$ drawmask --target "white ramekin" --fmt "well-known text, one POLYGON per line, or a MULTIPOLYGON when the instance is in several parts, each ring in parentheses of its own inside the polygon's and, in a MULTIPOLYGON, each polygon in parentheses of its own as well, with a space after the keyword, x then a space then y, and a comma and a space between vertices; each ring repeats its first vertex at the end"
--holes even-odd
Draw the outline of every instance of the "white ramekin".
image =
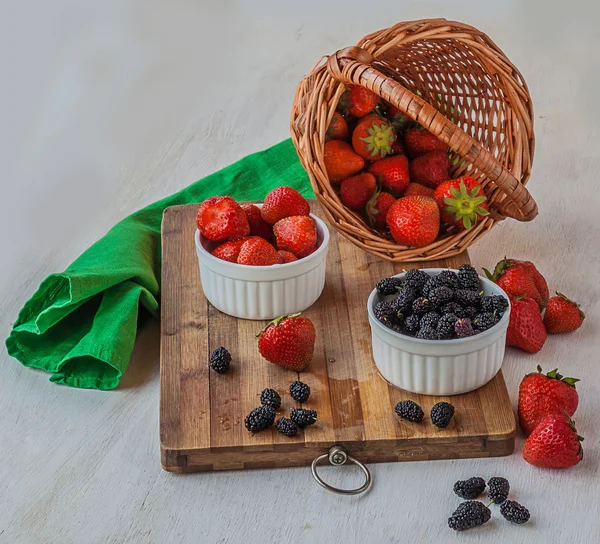
POLYGON ((200 271, 201 281, 205 296, 213 306, 222 312, 235 317, 256 320, 266 320, 303 311, 316 302, 323 290, 325 281, 326 261, 329 239, 329 232, 323 221, 311 214, 317 229, 317 250, 309 256, 290 263, 268 266, 247 266, 229 262, 214 257, 208 250, 215 244, 201 237, 199 230, 195 231, 195 242, 200 271))
MULTIPOLYGON (((456 395, 474 390, 488 383, 499 371, 503 361, 511 303, 498 324, 482 333, 466 338, 446 340, 428 340, 415 338, 392 331, 376 319, 373 310, 376 303, 389 297, 383 297, 373 290, 368 300, 368 313, 372 336, 372 350, 375 363, 382 377, 392 385, 411 392, 428 395, 456 395)), ((494 283, 480 276, 484 295, 501 294, 509 300, 505 292, 494 283)), ((445 269, 439 268, 431 268, 423 270, 430 275, 435 275, 445 269)), ((402 278, 404 273, 396 276, 402 278)))

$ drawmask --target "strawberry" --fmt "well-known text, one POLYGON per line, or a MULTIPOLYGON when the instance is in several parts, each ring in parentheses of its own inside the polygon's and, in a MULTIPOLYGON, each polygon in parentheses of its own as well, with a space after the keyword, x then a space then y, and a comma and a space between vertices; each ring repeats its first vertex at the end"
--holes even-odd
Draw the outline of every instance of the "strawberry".
POLYGON ((551 414, 543 419, 535 428, 524 444, 522 455, 527 462, 537 467, 556 468, 565 468, 577 465, 583 459, 583 451, 581 445, 582 437, 578 435, 573 421, 565 415, 551 414))
POLYGON ((250 234, 253 236, 259 236, 270 242, 272 241, 273 235, 271 226, 262 219, 260 208, 253 204, 248 203, 241 206, 246 215, 250 228, 250 234))
POLYGON ((360 211, 364 209, 367 203, 376 190, 377 184, 374 176, 369 173, 363 173, 347 178, 341 182, 340 195, 342 203, 347 207, 356 211, 360 211))
POLYGON ((392 235, 397 242, 404 245, 415 247, 423 247, 433 242, 437 237, 440 226, 440 216, 438 207, 433 198, 418 196, 409 196, 398 199, 389 210, 386 219, 392 235))
POLYGON ((405 155, 405 150, 403 142, 399 139, 397 138, 395 142, 392 145, 392 155, 405 155))
POLYGON ((313 356, 316 335, 315 328, 310 319, 299 314, 294 314, 289 316, 282 316, 269 323, 265 329, 259 334, 258 347, 260 354, 268 361, 278 366, 295 371, 303 371, 310 363, 313 356))
POLYGON ((397 108, 391 104, 388 104, 386 117, 390 120, 393 127, 397 134, 401 134, 405 132, 410 126, 412 124, 412 120, 397 108))
POLYGON ((404 193, 404 196, 416 196, 414 195, 427 196, 433 198, 435 193, 434 190, 424 186, 417 183, 411 183, 407 187, 404 193))
MULTIPOLYGON (((454 225, 460 229, 469 229, 489 214, 487 202, 487 198, 480 184, 472 177, 465 176, 454 180, 447 181, 439 185, 435 191, 434 197, 440 209, 442 221, 448 224, 454 225)), ((416 160, 420 160, 428 156, 426 156, 416 160)))
POLYGON ((245 241, 249 240, 249 237, 244 237, 234 241, 228 241, 223 243, 214 249, 211 253, 214 256, 220 259, 230 262, 236 263, 241 248, 245 241))
POLYGON ((410 177, 411 181, 435 189, 442 183, 450 179, 449 168, 450 170, 450 161, 446 152, 442 151, 433 151, 414 159, 410 163, 410 177))
POLYGON ((298 259, 294 254, 288 251, 283 250, 279 250, 278 253, 280 260, 280 264, 283 264, 291 262, 297 261, 298 259))
POLYGON ((286 217, 295 216, 308 216, 310 213, 310 207, 307 200, 296 190, 290 187, 285 186, 281 186, 272 190, 265 198, 261 212, 262 219, 270 225, 274 225, 278 221, 286 217))
POLYGON ((369 167, 369 172, 374 175, 376 179, 381 186, 390 190, 395 193, 400 194, 404 191, 410 182, 409 175, 409 170, 408 159, 403 155, 397 155, 382 159, 372 163, 369 167))
POLYGON ((327 174, 331 183, 337 183, 363 169, 365 162, 361 156, 355 153, 352 147, 346 142, 339 140, 332 140, 324 144, 324 162, 327 174))
POLYGON ((538 372, 527 374, 521 382, 519 390, 518 411, 520 426, 525 434, 529 435, 541 421, 545 417, 552 414, 562 414, 566 413, 571 417, 577 409, 579 398, 574 384, 580 380, 573 378, 564 378, 556 369, 546 374, 542 374, 542 368, 538 365, 538 372))
POLYGON ((245 213, 239 204, 232 198, 228 196, 215 196, 204 201, 200 207, 197 214, 196 221, 198 227, 202 235, 206 238, 213 241, 224 241, 228 239, 234 239, 246 236, 250 233, 250 228, 245 213))
POLYGON ((356 117, 363 117, 375 109, 379 102, 379 97, 371 91, 361 86, 351 85, 343 94, 338 105, 338 110, 345 115, 348 115, 356 117))
POLYGON ((262 238, 258 237, 251 237, 241 246, 237 261, 238 264, 253 266, 268 266, 276 264, 279 264, 279 257, 276 250, 272 245, 262 238))
POLYGON ((326 132, 326 141, 333 140, 347 140, 349 136, 349 130, 347 122, 341 114, 336 111, 333 115, 332 119, 326 132))
POLYGON ((317 241, 317 236, 316 225, 312 218, 305 216, 292 216, 280 220, 274 226, 274 232, 276 239, 278 249, 288 251, 294 254, 298 258, 307 256, 315 250, 317 241))
POLYGON ((554 334, 557 333, 571 332, 578 329, 582 325, 585 315, 577 303, 569 299, 561 293, 557 293, 557 295, 549 299, 546 307, 546 311, 544 317, 544 322, 547 332, 554 334))
POLYGON ((392 205, 396 202, 396 198, 389 193, 385 192, 376 191, 367 204, 366 209, 367 217, 371 226, 382 231, 387 229, 387 221, 386 223, 387 214, 392 205))
POLYGON ((373 161, 381 159, 392 153, 392 145, 396 139, 396 135, 388 120, 378 115, 369 115, 359 120, 352 134, 352 145, 356 153, 365 159, 373 161))
POLYGON ((543 346, 546 340, 547 336, 539 308, 536 302, 532 299, 528 297, 519 297, 515 298, 511 298, 511 306, 510 317, 506 341, 506 345, 517 347, 531 353, 537 353, 543 346))
POLYGON ((404 144, 408 154, 413 159, 433 151, 441 151, 447 154, 448 150, 448 145, 445 144, 432 134, 421 127, 420 127, 410 129, 406 132, 404 144))
POLYGON ((489 280, 496 282, 510 297, 526 296, 534 299, 538 304, 541 310, 545 307, 549 297, 548 287, 545 279, 537 269, 534 264, 528 261, 520 261, 513 259, 506 258, 497 263, 493 274, 484 268, 485 273, 489 280))

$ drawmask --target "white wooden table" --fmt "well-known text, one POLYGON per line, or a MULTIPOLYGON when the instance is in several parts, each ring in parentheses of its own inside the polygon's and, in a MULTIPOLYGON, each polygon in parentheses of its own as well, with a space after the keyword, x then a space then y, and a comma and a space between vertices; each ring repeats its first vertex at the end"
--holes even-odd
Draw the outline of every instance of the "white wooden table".
MULTIPOLYGON (((598 460, 600 272, 600 222, 598 218, 600 41, 591 2, 572 1, 558 10, 543 0, 524 2, 380 2, 252 1, 211 2, 111 0, 101 2, 33 0, 3 4, 0 37, 3 81, 0 105, 0 183, 2 187, 0 293, 0 329, 5 337, 21 306, 47 274, 61 270, 120 218, 246 155, 287 138, 289 112, 295 86, 320 55, 353 43, 362 35, 400 20, 439 16, 470 22, 492 36, 525 75, 534 99, 537 147, 531 187, 542 213, 531 225, 506 220, 470 252, 476 267, 491 266, 505 255, 533 260, 545 274, 551 286, 581 302, 587 313, 587 323, 578 333, 550 338, 542 352, 534 357, 509 349, 504 368, 514 404, 520 377, 540 364, 583 379, 578 386, 582 400, 575 418, 586 442, 584 462, 569 471, 543 471, 530 466, 521 459, 522 436, 512 457, 496 459, 371 465, 376 485, 366 497, 333 496, 317 486, 306 468, 176 476, 160 470, 158 420, 158 324, 144 330, 121 387, 113 392, 76 390, 51 384, 46 374, 26 369, 3 351, 0 393, 0 544, 31 544, 255 542, 457 542, 591 543, 600 541, 598 460), (451 492, 453 481, 474 475, 508 477, 515 491, 513 497, 530 508, 534 521, 524 527, 511 526, 498 515, 484 527, 458 536, 446 527, 446 519, 459 501, 451 492)), ((358 473, 339 471, 328 475, 337 485, 356 483, 358 473)))

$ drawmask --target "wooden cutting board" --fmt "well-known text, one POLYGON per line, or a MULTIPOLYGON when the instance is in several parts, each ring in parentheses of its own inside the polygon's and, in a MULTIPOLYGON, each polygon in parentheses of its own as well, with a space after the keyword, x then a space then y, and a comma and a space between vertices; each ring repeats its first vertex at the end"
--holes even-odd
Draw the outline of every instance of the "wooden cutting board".
MULTIPOLYGON (((325 290, 317 303, 304 313, 316 324, 317 336, 314 360, 309 368, 300 374, 282 369, 267 362, 258 353, 256 335, 267 322, 241 320, 223 314, 209 304, 202 291, 194 241, 196 205, 170 207, 164 214, 162 228, 163 265, 162 276, 160 437, 162 465, 167 471, 184 472, 305 465, 337 443, 344 446, 352 456, 365 463, 378 462, 498 456, 507 455, 513 452, 516 424, 502 373, 478 391, 450 398, 456 413, 451 426, 441 431, 428 422, 429 409, 437 402, 449 398, 414 395, 392 387, 379 376, 372 358, 370 332, 366 310, 367 297, 379 279, 418 265, 394 264, 377 259, 331 231, 325 290), (290 439, 272 428, 258 434, 250 434, 244 427, 244 416, 253 408, 260 405, 259 394, 266 387, 276 389, 282 397, 282 413, 299 406, 289 395, 289 384, 299 378, 311 387, 311 396, 305 407, 318 410, 318 422, 290 439), (394 413, 394 405, 402 399, 413 399, 424 409, 427 419, 420 425, 401 421, 394 413), (209 369, 209 354, 220 345, 231 351, 233 359, 230 371, 222 376, 209 369)), ((456 267, 469 261, 466 252, 458 257, 427 263, 429 267, 456 267)), ((319 215, 318 204, 312 203, 313 209, 319 215)))

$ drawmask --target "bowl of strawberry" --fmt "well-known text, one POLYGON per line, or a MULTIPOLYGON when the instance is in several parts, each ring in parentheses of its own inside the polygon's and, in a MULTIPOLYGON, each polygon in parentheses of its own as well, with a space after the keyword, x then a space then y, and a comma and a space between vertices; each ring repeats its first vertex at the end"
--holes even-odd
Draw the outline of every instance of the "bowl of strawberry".
POLYGON ((202 286, 206 297, 212 305, 224 313, 240 318, 262 320, 300 312, 311 306, 320 296, 324 287, 329 232, 322 220, 310 213, 309 202, 293 188, 282 186, 268 193, 263 203, 239 203, 229 196, 210 197, 200 205, 196 220, 195 241, 202 286))
POLYGON ((369 297, 367 307, 372 336, 373 358, 382 377, 393 385, 411 392, 430 395, 455 395, 475 390, 490 381, 500 369, 503 360, 511 306, 508 296, 498 285, 480 275, 469 265, 463 265, 457 270, 432 268, 412 270, 380 281, 369 297))

